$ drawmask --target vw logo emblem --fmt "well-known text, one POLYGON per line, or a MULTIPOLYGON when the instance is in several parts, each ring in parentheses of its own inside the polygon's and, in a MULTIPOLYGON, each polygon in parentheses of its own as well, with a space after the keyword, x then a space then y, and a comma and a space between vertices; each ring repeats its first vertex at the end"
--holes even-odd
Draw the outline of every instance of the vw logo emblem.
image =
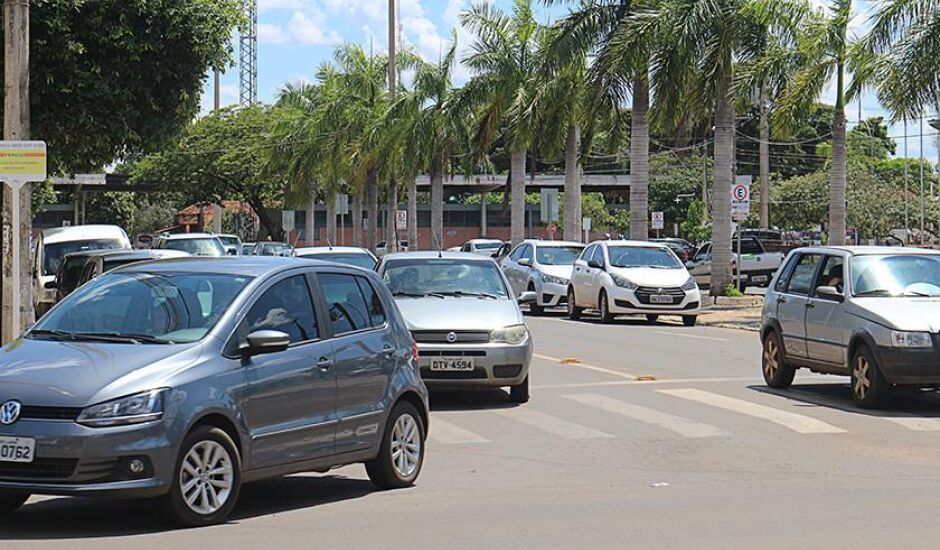
POLYGON ((454 332, 450 332, 446 335, 446 339, 448 343, 455 343, 457 340, 457 334, 454 332))
POLYGON ((21 410, 21 402, 14 400, 10 400, 0 405, 0 424, 9 425, 15 422, 19 417, 21 410))

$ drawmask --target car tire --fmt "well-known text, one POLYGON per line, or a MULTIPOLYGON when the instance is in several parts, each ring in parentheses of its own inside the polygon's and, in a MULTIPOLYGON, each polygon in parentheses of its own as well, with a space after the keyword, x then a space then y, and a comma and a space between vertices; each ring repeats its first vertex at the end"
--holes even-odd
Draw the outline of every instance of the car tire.
POLYGON ((393 408, 386 423, 378 456, 364 464, 369 478, 380 489, 396 489, 412 486, 420 473, 423 463, 425 447, 425 427, 421 416, 415 406, 405 401, 400 401, 393 408), (396 449, 399 453, 396 457, 396 449))
POLYGON ((221 429, 207 424, 195 428, 184 439, 179 451, 169 493, 163 497, 164 508, 172 521, 184 527, 196 527, 216 524, 224 521, 236 504, 241 484, 241 465, 239 452, 231 437, 221 429))
POLYGON ((515 403, 522 404, 529 402, 529 378, 528 373, 522 383, 510 387, 510 400, 515 403))
POLYGON ((683 316, 682 318, 684 326, 689 327, 694 327, 696 324, 697 320, 697 316, 691 315, 687 315, 689 316, 683 316))
POLYGON ((647 314, 646 317, 646 321, 651 324, 656 323, 657 319, 658 321, 659 315, 657 314, 647 314))
POLYGON ((863 345, 854 354, 850 370, 851 374, 851 388, 853 400, 857 405, 863 408, 876 408, 880 406, 890 388, 888 383, 884 378, 874 359, 873 355, 868 347, 863 345))
MULTIPOLYGON (((538 304, 538 295, 535 301, 529 304, 528 308, 528 312, 532 315, 536 316, 544 314, 544 308, 538 304)), ((532 292, 536 292, 534 285, 529 284, 528 291, 532 292)))
POLYGON ((0 492, 0 514, 6 514, 11 513, 18 509, 27 501, 30 496, 29 493, 2 491, 4 492, 0 492))
POLYGON ((780 389, 785 389, 790 387, 795 375, 796 369, 787 365, 779 335, 774 331, 769 331, 763 340, 762 363, 762 372, 766 385, 771 388, 780 389))
POLYGON ((575 295, 573 287, 569 287, 567 294, 567 305, 568 315, 569 319, 574 320, 579 320, 583 312, 583 308, 577 306, 575 302, 575 295))
POLYGON ((615 316, 610 311, 608 298, 606 292, 602 290, 598 298, 598 308, 600 315, 600 322, 606 324, 613 322, 615 316))

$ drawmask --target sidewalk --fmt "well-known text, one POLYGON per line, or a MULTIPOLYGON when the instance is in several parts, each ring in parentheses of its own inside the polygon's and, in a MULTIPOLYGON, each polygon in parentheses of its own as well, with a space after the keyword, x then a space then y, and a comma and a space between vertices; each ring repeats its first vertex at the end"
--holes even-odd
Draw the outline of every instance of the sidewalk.
POLYGON ((739 298, 721 297, 714 298, 706 296, 704 313, 699 316, 698 323, 702 325, 753 331, 759 331, 761 318, 762 296, 748 296, 739 298))

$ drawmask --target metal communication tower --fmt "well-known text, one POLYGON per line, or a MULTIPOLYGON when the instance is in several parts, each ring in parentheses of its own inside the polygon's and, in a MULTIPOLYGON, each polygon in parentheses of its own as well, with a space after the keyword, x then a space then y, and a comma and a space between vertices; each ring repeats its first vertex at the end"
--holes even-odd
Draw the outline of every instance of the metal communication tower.
POLYGON ((248 21, 246 27, 240 32, 239 55, 239 66, 240 86, 239 101, 240 105, 245 106, 256 103, 258 98, 257 69, 258 65, 257 46, 257 0, 243 0, 243 5, 248 21))

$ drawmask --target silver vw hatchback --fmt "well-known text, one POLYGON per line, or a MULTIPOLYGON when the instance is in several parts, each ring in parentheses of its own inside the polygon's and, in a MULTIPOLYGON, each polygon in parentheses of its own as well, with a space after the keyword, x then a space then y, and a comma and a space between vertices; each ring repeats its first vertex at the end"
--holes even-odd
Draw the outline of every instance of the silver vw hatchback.
POLYGON ((175 521, 192 527, 222 521, 234 507, 241 483, 301 471, 323 471, 346 464, 364 462, 370 478, 382 489, 412 485, 421 471, 428 420, 427 393, 419 375, 415 345, 386 288, 374 273, 336 264, 284 258, 249 257, 244 259, 190 258, 135 264, 108 273, 83 286, 53 308, 32 330, 0 351, 0 513, 9 513, 24 503, 30 494, 160 498, 175 521))
POLYGON ((817 247, 797 249, 791 252, 766 293, 763 311, 763 375, 768 386, 785 389, 792 383, 796 370, 802 368, 821 373, 851 376, 852 397, 862 407, 876 407, 892 387, 940 387, 940 253, 924 249, 884 247, 817 247))

